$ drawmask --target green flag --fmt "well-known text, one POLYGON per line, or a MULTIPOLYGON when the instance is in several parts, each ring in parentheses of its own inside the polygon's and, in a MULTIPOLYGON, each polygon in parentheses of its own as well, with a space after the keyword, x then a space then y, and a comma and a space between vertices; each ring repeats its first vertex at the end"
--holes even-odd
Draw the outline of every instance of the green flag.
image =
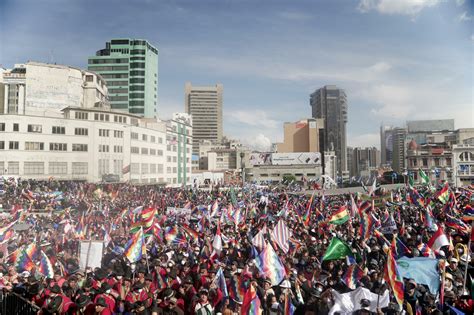
POLYGON ((412 174, 409 174, 408 177, 409 182, 409 186, 413 187, 415 186, 415 182, 412 174))
POLYGON ((419 171, 419 175, 421 179, 422 184, 428 184, 428 185, 430 184, 430 180, 427 174, 420 168, 419 171))
POLYGON ((234 188, 232 185, 230 189, 230 195, 232 204, 235 208, 237 205, 237 200, 236 195, 234 189, 234 188))
POLYGON ((330 243, 322 260, 335 260, 344 258, 347 256, 354 256, 354 255, 350 247, 343 241, 336 237, 333 237, 330 243))

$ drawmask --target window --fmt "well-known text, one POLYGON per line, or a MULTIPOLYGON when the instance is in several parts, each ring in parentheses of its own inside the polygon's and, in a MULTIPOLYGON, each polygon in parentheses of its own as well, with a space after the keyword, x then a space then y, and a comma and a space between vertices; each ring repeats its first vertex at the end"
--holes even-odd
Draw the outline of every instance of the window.
POLYGON ((435 166, 440 166, 440 159, 438 158, 434 158, 434 162, 435 166))
POLYGON ((88 129, 86 128, 75 128, 75 135, 79 135, 86 136, 88 135, 88 129))
POLYGON ((177 157, 175 156, 173 156, 173 162, 176 162, 177 161, 177 157))
POLYGON ((106 84, 110 87, 113 86, 126 86, 128 85, 128 81, 110 81, 106 84))
POLYGON ((50 143, 50 151, 67 151, 67 143, 50 143))
POLYGON ((28 127, 28 132, 38 133, 42 133, 42 125, 37 125, 29 124, 28 127))
POLYGON ((171 173, 171 169, 173 169, 171 167, 167 167, 167 172, 168 174, 171 173))
POLYGON ((158 164, 158 173, 161 174, 163 173, 164 168, 163 164, 158 164))
POLYGON ((40 142, 25 142, 25 150, 44 150, 44 143, 40 142))
POLYGON ((89 174, 88 173, 88 162, 72 162, 72 174, 79 175, 89 174))
POLYGON ((33 175, 39 175, 44 174, 44 162, 24 162, 24 174, 33 175))
POLYGON ((171 162, 171 156, 167 156, 167 162, 171 162))
POLYGON ((99 145, 99 152, 109 152, 109 145, 99 145))
POLYGON ((109 173, 109 160, 107 159, 99 159, 99 166, 98 175, 101 176, 109 173))
POLYGON ((130 71, 130 76, 145 76, 145 71, 141 70, 134 70, 130 71))
POLYGON ((123 95, 125 96, 109 96, 109 100, 113 102, 122 101, 128 101, 128 95, 123 95))
POLYGON ((114 145, 114 153, 122 153, 123 151, 123 147, 118 145, 114 145))
POLYGON ((84 120, 88 120, 88 113, 84 112, 75 112, 75 118, 77 119, 84 120))
POLYGON ((428 166, 428 159, 426 158, 422 158, 422 166, 426 166, 424 167, 428 166))
POLYGON ((18 150, 19 148, 19 142, 17 141, 9 141, 9 149, 12 150, 18 150))
POLYGON ((138 140, 138 133, 132 132, 131 135, 131 139, 138 140))
POLYGON ((130 86, 130 91, 143 91, 145 90, 145 86, 141 85, 132 85, 134 86, 130 86))
POLYGON ((163 143, 163 138, 162 137, 158 137, 158 143, 161 144, 163 143))
POLYGON ((18 132, 19 130, 19 124, 18 123, 14 123, 13 126, 13 131, 18 132))
POLYGON ((146 155, 148 154, 148 148, 141 148, 141 154, 146 155))
POLYGON ((131 165, 130 170, 131 174, 139 174, 139 171, 140 167, 139 163, 131 163, 131 165))
POLYGON ((131 153, 134 154, 139 154, 139 148, 137 147, 131 147, 131 153))
POLYGON ((131 84, 140 83, 145 83, 145 79, 143 78, 131 78, 130 81, 131 84))
POLYGON ((156 137, 155 136, 151 136, 150 138, 150 142, 155 143, 156 141, 156 137))
POLYGON ((4 150, 5 148, 5 141, 0 141, 0 150, 4 150))
POLYGON ((157 155, 159 156, 163 156, 163 150, 157 150, 157 155))
POLYGON ((446 166, 451 166, 451 158, 446 158, 446 166))
POLYGON ((114 137, 117 138, 123 138, 123 133, 124 135, 123 131, 114 130, 114 137))
POLYGON ((123 160, 112 160, 114 161, 113 170, 113 174, 117 175, 121 175, 122 174, 123 164, 123 160))
POLYGON ((55 134, 65 134, 65 127, 55 126, 53 126, 52 129, 52 133, 55 134))
POLYGON ((146 163, 142 163, 141 166, 141 173, 144 174, 148 174, 148 169, 149 165, 146 163))
POLYGON ((139 98, 140 99, 146 98, 144 97, 144 93, 131 93, 130 96, 130 98, 135 99, 139 98))
POLYGON ((150 151, 150 155, 156 155, 156 150, 154 149, 150 149, 149 153, 150 151))
POLYGON ((15 162, 9 161, 11 162, 8 162, 7 174, 18 175, 19 173, 19 162, 15 162))
POLYGON ((156 164, 150 164, 150 174, 156 174, 156 164))
POLYGON ((88 150, 88 145, 86 144, 72 144, 72 151, 79 152, 87 152, 88 150))
POLYGON ((5 123, 0 123, 0 131, 5 131, 5 123))
POLYGON ((147 141, 148 138, 146 134, 142 134, 142 141, 147 141))
POLYGON ((86 75, 86 82, 93 82, 94 80, 93 79, 93 75, 86 75))
POLYGON ((49 174, 59 175, 63 174, 67 174, 67 162, 49 162, 49 174))
POLYGON ((109 130, 107 129, 99 129, 99 136, 102 137, 109 137, 109 130))

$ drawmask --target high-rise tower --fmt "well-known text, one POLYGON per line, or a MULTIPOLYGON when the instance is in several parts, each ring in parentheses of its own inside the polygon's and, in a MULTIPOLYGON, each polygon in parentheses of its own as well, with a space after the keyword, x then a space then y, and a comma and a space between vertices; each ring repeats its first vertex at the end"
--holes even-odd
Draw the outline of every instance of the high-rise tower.
POLYGON ((120 110, 150 118, 156 117, 157 113, 158 95, 157 91, 158 79, 158 50, 146 40, 132 39, 113 39, 106 43, 106 47, 96 52, 96 56, 89 57, 88 62, 88 69, 100 74, 106 81, 109 91, 109 99, 112 109, 120 110))

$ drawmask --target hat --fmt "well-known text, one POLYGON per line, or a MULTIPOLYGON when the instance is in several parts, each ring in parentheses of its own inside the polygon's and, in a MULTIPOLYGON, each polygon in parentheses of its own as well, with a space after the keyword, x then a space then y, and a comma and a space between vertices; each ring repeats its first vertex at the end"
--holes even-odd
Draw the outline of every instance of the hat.
POLYGON ((207 289, 203 288, 201 288, 200 292, 199 290, 199 295, 208 295, 209 293, 209 291, 207 289))
POLYGON ((84 307, 85 306, 91 301, 89 297, 86 295, 81 294, 76 300, 76 305, 80 308, 84 307))
POLYGON ((52 313, 57 311, 61 305, 62 303, 62 297, 60 296, 56 296, 48 303, 47 307, 48 311, 52 313))
POLYGON ((188 277, 185 278, 184 283, 187 284, 193 284, 193 282, 192 278, 188 276, 188 277))
POLYGON ((97 280, 101 280, 107 277, 106 276, 106 275, 104 270, 102 269, 97 269, 94 273, 94 278, 97 280))
POLYGON ((24 271, 19 275, 24 278, 28 278, 30 276, 30 272, 28 271, 24 271))
POLYGON ((446 279, 451 279, 449 280, 453 281, 453 277, 450 273, 446 273, 445 276, 446 279))
POLYGON ((142 283, 138 282, 133 286, 133 290, 136 290, 143 289, 144 285, 142 283))
POLYGON ((370 300, 363 298, 365 299, 361 299, 360 302, 361 308, 364 309, 369 310, 370 308, 370 304, 371 304, 370 300))
POLYGON ((268 284, 272 285, 272 283, 270 279, 269 278, 265 278, 264 281, 264 283, 270 283, 268 284))
POLYGON ((51 293, 59 294, 61 291, 60 287, 56 284, 51 288, 50 292, 51 290, 51 293))
POLYGON ((453 262, 458 263, 459 262, 458 259, 457 259, 453 257, 453 258, 450 259, 449 262, 453 262))
POLYGON ((111 289, 111 285, 110 287, 109 283, 105 282, 101 284, 101 289, 102 293, 104 293, 111 289))
POLYGON ((173 297, 175 292, 172 289, 168 288, 163 292, 163 297, 166 299, 171 299, 169 298, 173 297))
POLYGON ((291 288, 291 285, 289 281, 285 279, 285 281, 284 279, 280 285, 280 287, 285 288, 291 288))
POLYGON ((108 307, 107 306, 107 304, 104 298, 103 297, 99 297, 96 302, 96 306, 108 307))

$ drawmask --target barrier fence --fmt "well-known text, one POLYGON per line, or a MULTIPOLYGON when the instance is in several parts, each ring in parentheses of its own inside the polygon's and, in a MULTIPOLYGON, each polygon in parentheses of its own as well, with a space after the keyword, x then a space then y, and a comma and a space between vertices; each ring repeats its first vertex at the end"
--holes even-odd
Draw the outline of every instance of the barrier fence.
POLYGON ((40 308, 19 295, 17 293, 0 290, 0 315, 36 315, 40 309, 40 308))

